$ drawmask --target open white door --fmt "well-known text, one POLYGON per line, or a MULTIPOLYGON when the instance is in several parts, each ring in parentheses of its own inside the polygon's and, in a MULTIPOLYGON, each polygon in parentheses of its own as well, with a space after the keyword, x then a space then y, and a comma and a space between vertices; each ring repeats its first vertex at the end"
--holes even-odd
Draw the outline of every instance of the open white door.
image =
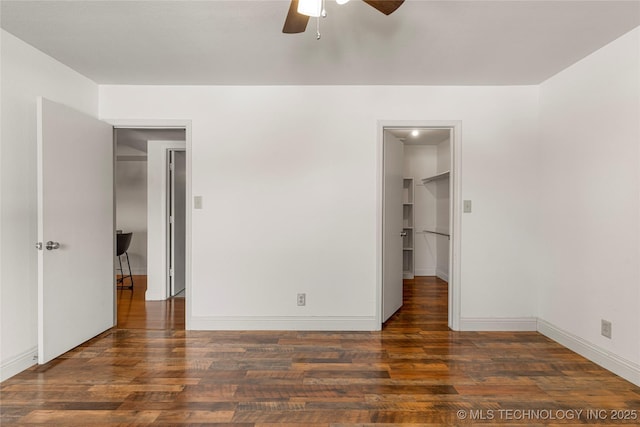
POLYGON ((108 124, 64 106, 39 97, 37 110, 38 196, 38 363, 43 364, 97 335, 114 325, 115 290, 114 277, 114 255, 113 130, 108 124))
POLYGON ((385 132, 383 143, 383 172, 384 176, 383 195, 383 249, 382 318, 383 322, 389 319, 403 304, 403 254, 402 241, 403 224, 402 220, 403 214, 403 205, 402 201, 403 185, 404 144, 400 140, 385 132))
POLYGON ((169 171, 170 180, 169 197, 169 253, 169 267, 170 295, 175 296, 181 294, 185 289, 185 259, 186 241, 185 237, 186 229, 186 150, 169 149, 169 160, 170 164, 169 171))

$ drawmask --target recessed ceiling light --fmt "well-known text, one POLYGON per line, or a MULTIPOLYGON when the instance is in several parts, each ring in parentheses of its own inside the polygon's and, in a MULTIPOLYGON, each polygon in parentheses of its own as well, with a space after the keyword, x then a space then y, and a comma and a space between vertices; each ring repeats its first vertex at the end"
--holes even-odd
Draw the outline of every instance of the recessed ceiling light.
POLYGON ((419 136, 419 131, 414 129, 414 130, 411 131, 411 136, 415 137, 419 136))

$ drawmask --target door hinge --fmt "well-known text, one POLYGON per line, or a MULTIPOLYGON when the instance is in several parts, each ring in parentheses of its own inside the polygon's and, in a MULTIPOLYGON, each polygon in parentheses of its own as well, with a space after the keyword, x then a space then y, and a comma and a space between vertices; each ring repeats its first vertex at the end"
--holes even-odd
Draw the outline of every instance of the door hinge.
POLYGON ((169 276, 172 277, 173 277, 174 273, 174 271, 171 267, 171 269, 169 269, 169 276))
POLYGON ((169 216, 169 223, 172 224, 174 223, 174 219, 173 216, 169 216))
POLYGON ((174 163, 170 163, 169 166, 170 171, 174 171, 174 163))

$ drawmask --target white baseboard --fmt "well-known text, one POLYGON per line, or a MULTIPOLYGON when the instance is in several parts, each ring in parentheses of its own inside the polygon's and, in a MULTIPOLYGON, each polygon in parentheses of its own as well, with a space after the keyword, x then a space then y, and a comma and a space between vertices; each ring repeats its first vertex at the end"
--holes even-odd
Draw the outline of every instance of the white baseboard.
POLYGON ((189 330, 287 330, 310 331, 377 331, 381 329, 381 325, 376 323, 375 317, 370 316, 352 317, 273 317, 234 316, 230 317, 191 317, 188 322, 189 330))
POLYGON ((415 269, 415 276, 434 276, 436 275, 436 271, 435 267, 433 268, 427 268, 419 269, 415 269))
POLYGON ((539 318, 537 328, 538 332, 544 335, 595 363, 627 380, 636 385, 640 386, 640 365, 611 353, 606 350, 583 339, 552 324, 539 318))
POLYGON ((12 358, 2 362, 0 366, 0 381, 4 381, 9 378, 29 368, 37 363, 37 347, 32 347, 32 348, 12 358))
MULTIPOLYGON (((167 300, 167 296, 165 293, 161 293, 156 289, 151 289, 147 288, 145 295, 145 300, 148 301, 162 301, 167 300)), ((135 288, 135 284, 134 282, 134 286, 135 288)))
POLYGON ((460 318, 460 331, 537 331, 537 319, 534 317, 528 317, 524 318, 460 318))
POLYGON ((435 275, 439 278, 444 281, 449 282, 449 277, 448 273, 443 270, 438 269, 435 275))

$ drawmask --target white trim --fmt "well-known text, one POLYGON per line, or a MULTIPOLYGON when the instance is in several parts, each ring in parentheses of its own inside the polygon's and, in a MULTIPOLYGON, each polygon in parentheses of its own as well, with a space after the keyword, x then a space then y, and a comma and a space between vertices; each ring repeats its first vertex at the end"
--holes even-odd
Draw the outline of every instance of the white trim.
POLYGON ((110 124, 116 128, 154 129, 165 129, 184 128, 191 127, 191 120, 173 119, 116 119, 102 118, 99 119, 110 124))
POLYGON ((537 331, 537 318, 533 317, 515 318, 460 318, 460 331, 537 331))
POLYGON ((417 276, 436 276, 436 268, 434 267, 428 267, 430 268, 416 269, 414 275, 417 276))
POLYGON ((168 255, 169 251, 168 196, 169 192, 168 171, 168 152, 172 149, 184 150, 186 146, 185 141, 148 140, 147 145, 148 158, 147 177, 147 283, 146 300, 165 300, 170 296, 168 275, 169 265, 168 255))
POLYGON ((382 284, 383 278, 382 217, 383 207, 382 182, 384 178, 383 173, 383 144, 385 127, 450 128, 452 133, 451 160, 451 215, 450 266, 448 317, 448 326, 453 330, 461 330, 460 322, 461 304, 461 286, 460 282, 461 272, 461 208, 462 203, 461 184, 461 144, 462 122, 458 120, 439 120, 435 121, 415 120, 378 120, 377 125, 376 168, 377 168, 376 195, 377 200, 376 207, 376 293, 375 305, 377 324, 376 330, 380 330, 382 326, 382 284))
MULTIPOLYGON (((147 290, 145 294, 145 300, 148 301, 163 301, 167 299, 166 294, 161 292, 157 289, 154 288, 158 288, 158 286, 157 286, 152 289, 147 289, 147 290)), ((163 287, 166 282, 166 280, 163 284, 163 287)))
POLYGON ((282 330, 313 331, 338 331, 342 332, 353 331, 371 331, 380 329, 375 316, 325 317, 263 316, 239 316, 217 317, 192 317, 191 330, 282 330))
POLYGON ((376 207, 376 252, 375 273, 376 277, 375 292, 375 319, 376 327, 371 330, 382 330, 382 293, 383 271, 383 212, 384 208, 383 201, 384 161, 383 149, 384 135, 384 127, 379 121, 377 126, 376 167, 376 196, 377 200, 376 207))
POLYGON ((462 224, 461 208, 462 204, 462 188, 461 184, 462 168, 462 160, 461 162, 462 149, 461 145, 462 139, 462 121, 454 121, 450 123, 452 127, 451 168, 450 181, 451 207, 451 220, 450 229, 452 234, 450 237, 449 257, 450 261, 449 266, 448 285, 449 283, 448 326, 455 331, 460 330, 461 306, 462 291, 461 282, 461 246, 462 224))
POLYGON ((37 347, 33 347, 5 361, 4 360, 0 366, 0 381, 4 381, 9 378, 37 364, 38 349, 37 347))
POLYGON ((152 129, 165 128, 185 128, 186 154, 186 194, 189 208, 186 213, 186 228, 185 281, 185 329, 188 330, 192 329, 191 325, 192 309, 192 290, 191 286, 192 274, 192 202, 193 198, 192 189, 192 121, 179 119, 178 120, 166 119, 112 119, 100 118, 104 121, 111 124, 116 128, 148 128, 152 129))
MULTIPOLYGON (((44 244, 44 214, 43 199, 44 201, 43 156, 43 97, 37 96, 37 139, 36 152, 37 162, 36 166, 37 172, 36 182, 37 190, 37 197, 36 201, 37 211, 37 242, 44 244)), ((44 249, 37 249, 37 311, 37 344, 36 351, 44 349, 44 334, 40 332, 44 330, 44 278, 42 273, 44 270, 44 249)), ((115 293, 114 289, 113 307, 116 307, 115 293)), ((38 353, 38 357, 44 359, 44 354, 38 353)), ((114 321, 117 319, 114 308, 114 321)))
POLYGON ((636 385, 640 386, 640 365, 612 353, 577 336, 541 319, 538 319, 537 326, 537 331, 542 334, 563 346, 579 354, 589 360, 614 373, 636 385))
POLYGON ((444 281, 449 282, 449 274, 442 270, 437 270, 435 273, 435 275, 439 278, 444 281))

